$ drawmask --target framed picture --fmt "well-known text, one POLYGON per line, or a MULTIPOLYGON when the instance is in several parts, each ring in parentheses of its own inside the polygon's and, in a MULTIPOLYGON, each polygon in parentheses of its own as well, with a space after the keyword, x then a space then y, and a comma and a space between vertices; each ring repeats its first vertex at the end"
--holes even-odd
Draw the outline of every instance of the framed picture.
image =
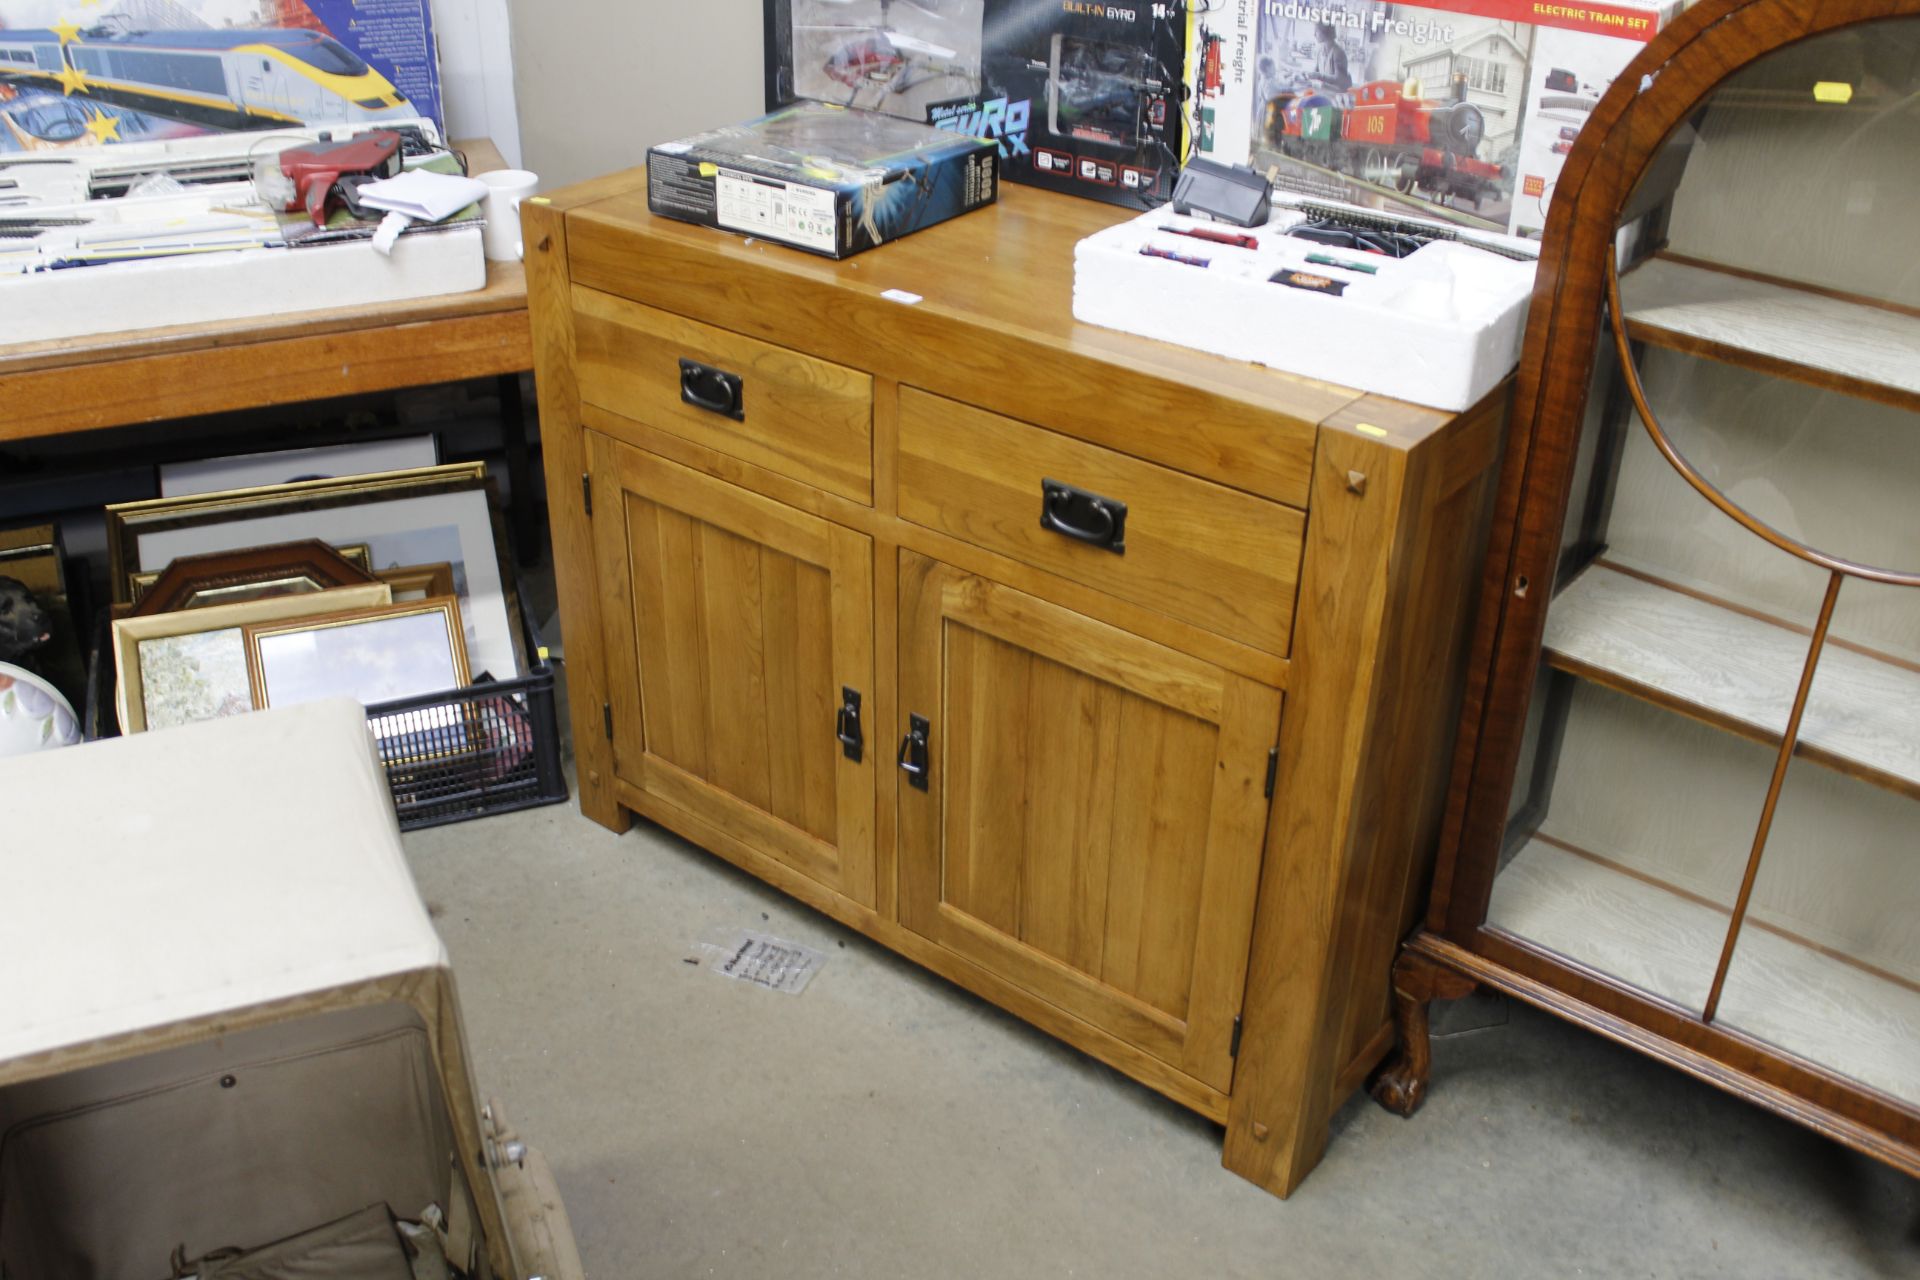
POLYGON ((390 602, 391 588, 377 582, 316 593, 291 595, 143 617, 117 619, 112 623, 111 635, 116 675, 115 698, 122 732, 128 734, 247 712, 254 708, 243 628, 247 625, 381 606, 390 602))
POLYGON ((318 539, 175 559, 139 597, 131 613, 136 617, 293 594, 309 594, 344 586, 361 585, 374 580, 362 563, 357 566, 318 539))
POLYGON ((417 601, 439 596, 456 596, 451 564, 442 562, 437 564, 399 567, 379 571, 377 578, 391 586, 395 603, 417 601))
POLYGON ((518 606, 495 527, 484 463, 469 463, 352 478, 115 505, 106 509, 112 581, 118 598, 127 598, 129 575, 186 556, 314 537, 331 544, 364 543, 370 547, 373 571, 445 562, 450 566, 473 669, 506 680, 525 671, 524 647, 518 624, 518 606))
POLYGON ((437 439, 432 434, 398 439, 256 453, 162 465, 159 469, 159 490, 162 497, 179 497, 321 479, 334 479, 437 466, 440 460, 437 439))
MULTIPOLYGON (((173 567, 169 565, 158 571, 142 570, 129 575, 131 606, 123 606, 118 616, 127 616, 133 613, 168 610, 144 610, 140 607, 146 602, 147 596, 164 573, 173 567)), ((365 576, 365 580, 373 580, 370 549, 363 543, 328 548, 365 576)), ((223 603, 231 601, 209 601, 206 603, 223 603)))
POLYGON ((468 665, 457 601, 451 596, 284 621, 246 625, 243 631, 254 706, 261 708, 292 705, 329 697, 347 696, 368 704, 458 689, 469 683, 468 665))

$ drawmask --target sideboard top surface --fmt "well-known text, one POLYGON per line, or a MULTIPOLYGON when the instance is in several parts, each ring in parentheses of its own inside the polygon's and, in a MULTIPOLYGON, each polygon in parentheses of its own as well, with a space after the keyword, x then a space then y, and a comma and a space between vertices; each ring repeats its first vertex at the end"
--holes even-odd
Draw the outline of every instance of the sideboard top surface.
POLYGON ((1392 446, 1414 447, 1455 419, 1454 414, 1078 322, 1072 316, 1074 247, 1082 238, 1133 215, 1115 206, 1004 184, 997 205, 836 262, 766 241, 655 216, 647 208, 643 169, 551 196, 569 215, 569 252, 575 284, 633 296, 716 323, 751 329, 758 310, 769 333, 795 334, 794 309, 808 311, 820 322, 808 330, 820 354, 923 386, 937 380, 937 364, 953 371, 943 390, 965 395, 955 383, 989 368, 974 356, 982 351, 1040 400, 1077 399, 1116 414, 1151 380, 1159 393, 1135 412, 1187 405, 1193 415, 1254 413, 1284 418, 1309 454, 1319 427, 1367 425, 1366 433, 1392 446))

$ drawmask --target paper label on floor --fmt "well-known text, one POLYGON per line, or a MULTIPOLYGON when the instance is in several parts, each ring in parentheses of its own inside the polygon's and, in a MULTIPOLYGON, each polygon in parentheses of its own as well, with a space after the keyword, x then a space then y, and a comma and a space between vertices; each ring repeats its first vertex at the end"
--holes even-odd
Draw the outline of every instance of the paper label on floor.
POLYGON ((704 938, 699 945, 705 967, 723 977, 752 983, 789 994, 800 994, 827 959, 823 952, 766 934, 745 929, 704 938))

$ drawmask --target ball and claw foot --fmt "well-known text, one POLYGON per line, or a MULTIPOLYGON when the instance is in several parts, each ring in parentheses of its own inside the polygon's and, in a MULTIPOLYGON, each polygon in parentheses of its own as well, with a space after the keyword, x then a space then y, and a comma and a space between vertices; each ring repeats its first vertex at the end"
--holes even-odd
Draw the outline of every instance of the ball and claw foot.
POLYGON ((1385 1109, 1401 1117, 1410 1117, 1425 1100, 1428 1083, 1427 1073, 1415 1071, 1408 1054, 1396 1050, 1384 1063, 1372 1080, 1370 1088, 1372 1097, 1385 1109))
POLYGON ((1399 1047, 1387 1058, 1370 1083, 1370 1093, 1383 1108, 1402 1117, 1410 1117, 1425 1100, 1431 1068, 1429 1029, 1429 1005, 1433 999, 1460 999, 1472 993, 1476 985, 1473 980, 1413 952, 1403 951, 1393 967, 1394 1013, 1399 1047))

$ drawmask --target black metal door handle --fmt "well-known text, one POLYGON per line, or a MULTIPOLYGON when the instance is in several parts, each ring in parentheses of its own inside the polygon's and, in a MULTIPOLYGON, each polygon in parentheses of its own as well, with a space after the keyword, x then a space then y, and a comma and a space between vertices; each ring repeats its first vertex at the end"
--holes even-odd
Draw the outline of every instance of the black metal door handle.
POLYGON ((1043 499, 1040 525, 1044 529, 1117 554, 1125 554, 1125 526, 1127 507, 1125 503, 1049 479, 1042 479, 1043 499))
POLYGON ((929 745, 930 723, 927 719, 918 715, 910 715, 909 733, 902 740, 898 758, 899 766, 908 776, 909 785, 919 790, 929 791, 929 745))
POLYGON ((682 358, 679 362, 682 401, 703 410, 736 420, 744 420, 743 381, 740 375, 682 358))
POLYGON ((836 738, 842 745, 845 758, 857 763, 863 760, 864 740, 860 716, 861 694, 848 687, 843 687, 843 700, 836 717, 836 738))

